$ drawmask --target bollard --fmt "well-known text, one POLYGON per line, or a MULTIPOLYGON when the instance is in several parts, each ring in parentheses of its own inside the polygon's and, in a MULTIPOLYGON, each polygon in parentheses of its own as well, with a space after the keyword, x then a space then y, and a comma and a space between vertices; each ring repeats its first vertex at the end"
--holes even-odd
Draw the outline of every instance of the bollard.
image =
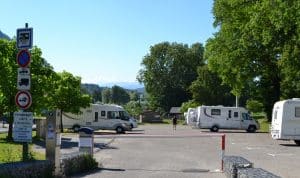
POLYGON ((83 127, 79 129, 79 152, 85 152, 93 156, 94 139, 94 130, 90 128, 87 127, 83 127))

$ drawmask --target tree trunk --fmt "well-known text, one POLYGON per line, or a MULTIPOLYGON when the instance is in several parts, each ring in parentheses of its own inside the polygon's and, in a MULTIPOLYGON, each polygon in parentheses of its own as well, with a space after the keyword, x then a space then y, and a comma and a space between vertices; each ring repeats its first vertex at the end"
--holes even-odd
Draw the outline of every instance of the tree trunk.
POLYGON ((64 129, 63 124, 62 118, 63 110, 61 110, 60 119, 60 125, 61 133, 65 132, 64 131, 63 127, 64 129))

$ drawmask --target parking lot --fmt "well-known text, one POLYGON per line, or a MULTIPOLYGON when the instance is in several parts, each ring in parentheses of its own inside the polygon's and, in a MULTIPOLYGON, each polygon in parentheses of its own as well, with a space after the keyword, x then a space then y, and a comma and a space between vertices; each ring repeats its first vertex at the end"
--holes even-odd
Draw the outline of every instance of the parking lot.
MULTIPOLYGON (((102 164, 103 169, 87 175, 80 175, 79 177, 128 177, 221 177, 225 177, 224 173, 220 173, 221 138, 209 137, 188 137, 188 135, 203 134, 210 134, 209 130, 204 130, 192 129, 187 126, 179 126, 177 130, 173 133, 171 125, 143 125, 133 131, 126 134, 126 138, 118 138, 117 135, 110 145, 95 154, 95 158, 102 164), (174 135, 174 138, 144 138, 143 135, 174 135), (186 135, 180 139, 175 136, 186 135), (139 134, 142 138, 137 138, 139 134)), ((232 155, 241 156, 254 163, 254 167, 258 168, 262 168, 279 176, 286 178, 296 178, 300 173, 298 167, 300 151, 300 147, 296 146, 293 141, 273 141, 268 133, 247 133, 244 131, 232 131, 220 130, 220 133, 225 133, 226 137, 226 146, 225 155, 232 155)), ((95 142, 101 142, 103 139, 101 135, 95 135, 95 142)))

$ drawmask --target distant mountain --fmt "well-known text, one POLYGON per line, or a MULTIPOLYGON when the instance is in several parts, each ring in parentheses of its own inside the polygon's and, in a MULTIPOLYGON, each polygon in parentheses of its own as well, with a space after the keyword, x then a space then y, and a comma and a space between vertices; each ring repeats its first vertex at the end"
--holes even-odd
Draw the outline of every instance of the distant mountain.
POLYGON ((5 34, 3 32, 2 33, 0 29, 0 39, 3 39, 10 40, 9 36, 5 34))
POLYGON ((137 82, 113 82, 109 83, 100 83, 100 86, 105 87, 111 88, 111 87, 116 85, 121 87, 125 89, 132 90, 136 90, 140 88, 141 88, 145 87, 141 84, 137 82))
POLYGON ((101 92, 104 88, 99 86, 100 85, 94 84, 81 84, 81 88, 88 93, 92 95, 97 92, 101 92))

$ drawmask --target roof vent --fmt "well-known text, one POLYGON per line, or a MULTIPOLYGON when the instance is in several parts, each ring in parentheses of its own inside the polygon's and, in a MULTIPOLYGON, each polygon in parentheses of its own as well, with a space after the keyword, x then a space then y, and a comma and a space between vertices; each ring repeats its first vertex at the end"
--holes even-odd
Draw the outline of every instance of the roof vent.
POLYGON ((300 98, 292 98, 292 100, 300 100, 300 98))

